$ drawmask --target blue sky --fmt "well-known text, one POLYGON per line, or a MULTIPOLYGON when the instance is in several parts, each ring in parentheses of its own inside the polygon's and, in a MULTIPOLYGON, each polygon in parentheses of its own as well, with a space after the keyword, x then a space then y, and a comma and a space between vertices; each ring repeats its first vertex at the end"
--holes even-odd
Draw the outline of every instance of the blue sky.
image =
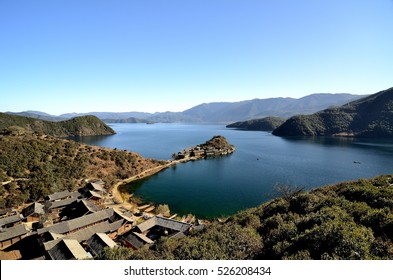
POLYGON ((181 111, 204 102, 235 101, 257 98, 282 97, 300 97, 314 93, 337 93, 370 94, 393 86, 393 0, 320 0, 224 0, 220 1, 188 0, 145 0, 141 1, 123 0, 60 0, 54 1, 0 0, 0 111, 40 110, 53 114, 98 111, 181 111))

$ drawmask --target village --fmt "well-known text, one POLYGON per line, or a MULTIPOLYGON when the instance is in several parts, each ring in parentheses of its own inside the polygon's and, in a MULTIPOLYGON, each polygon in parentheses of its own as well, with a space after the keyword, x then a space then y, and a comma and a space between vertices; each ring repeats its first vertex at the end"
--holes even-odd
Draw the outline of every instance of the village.
POLYGON ((167 165, 153 168, 108 188, 102 180, 86 181, 84 186, 76 191, 61 191, 46 196, 44 200, 38 201, 17 209, 11 208, 0 211, 0 259, 30 259, 53 260, 88 259, 98 259, 106 247, 113 248, 117 246, 124 246, 131 249, 136 250, 153 244, 162 237, 173 238, 182 238, 192 231, 198 231, 204 228, 206 222, 197 219, 191 215, 179 217, 175 214, 171 216, 168 208, 160 209, 156 206, 148 204, 142 205, 131 204, 123 199, 118 189, 119 185, 143 178, 175 164, 200 159, 218 156, 227 155, 234 152, 235 148, 231 145, 221 136, 214 136, 211 140, 199 145, 188 148, 174 155, 172 161, 168 161, 167 165))
POLYGON ((58 192, 47 196, 44 201, 35 202, 19 211, 15 209, 6 209, 0 212, 0 259, 30 259, 53 260, 88 259, 99 258, 104 248, 108 247, 125 246, 132 249, 137 250, 144 246, 149 246, 162 237, 175 238, 182 238, 192 230, 199 230, 203 228, 203 223, 191 216, 175 219, 175 215, 168 217, 162 214, 154 214, 155 206, 143 205, 132 211, 128 210, 116 201, 112 195, 108 193, 102 181, 95 182, 87 182, 85 186, 74 192, 66 191, 58 192))

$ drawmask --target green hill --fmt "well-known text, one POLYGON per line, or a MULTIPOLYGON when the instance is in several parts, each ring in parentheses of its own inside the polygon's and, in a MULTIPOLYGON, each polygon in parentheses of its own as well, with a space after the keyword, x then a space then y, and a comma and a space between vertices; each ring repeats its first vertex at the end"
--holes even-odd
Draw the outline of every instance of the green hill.
POLYGON ((233 123, 226 126, 226 127, 231 128, 235 128, 243 130, 265 131, 272 131, 281 125, 285 122, 285 119, 278 117, 264 117, 266 118, 247 120, 249 121, 242 121, 233 123))
POLYGON ((273 131, 273 134, 279 136, 342 136, 365 137, 389 137, 393 136, 393 88, 391 88, 336 108, 330 108, 311 115, 300 115, 292 117, 279 127, 273 131))
POLYGON ((83 136, 100 135, 108 135, 115 134, 115 131, 108 126, 95 116, 88 116, 78 117, 68 120, 56 122, 47 121, 33 118, 15 115, 0 113, 0 130, 8 128, 12 126, 17 126, 36 133, 49 135, 57 137, 83 136))
POLYGON ((209 224, 201 231, 192 233, 188 236, 181 239, 164 238, 149 248, 145 248, 135 251, 120 248, 107 251, 104 257, 108 259, 115 257, 119 259, 221 259, 326 259, 393 259, 393 175, 387 175, 368 180, 363 179, 355 181, 342 183, 313 190, 309 192, 304 192, 284 187, 281 188, 281 197, 255 208, 249 209, 232 216, 221 222, 217 221, 209 224))
POLYGON ((108 187, 122 180, 140 173, 146 170, 165 163, 157 160, 146 159, 135 153, 124 151, 84 145, 70 140, 57 139, 50 136, 39 136, 19 128, 13 133, 0 136, 0 208, 19 206, 23 203, 36 201, 51 193, 66 190, 74 190, 84 185, 86 179, 96 180, 100 179, 104 181, 108 187))

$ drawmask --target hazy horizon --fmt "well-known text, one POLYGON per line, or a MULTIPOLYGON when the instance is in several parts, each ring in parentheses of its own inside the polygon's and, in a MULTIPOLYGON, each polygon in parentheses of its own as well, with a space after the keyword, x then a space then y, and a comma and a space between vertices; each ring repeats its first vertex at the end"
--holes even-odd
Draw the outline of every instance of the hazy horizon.
MULTIPOLYGON (((181 111, 171 111, 167 110, 154 112, 140 111, 136 110, 128 111, 91 111, 79 112, 71 111, 65 112, 58 114, 53 114, 47 111, 44 111, 32 109, 28 109, 20 111, 3 111, 3 113, 8 113, 6 112, 13 113, 34 112, 36 112, 45 113, 54 116, 58 116, 70 114, 77 114, 98 113, 133 113, 131 112, 140 113, 154 114, 158 113, 173 112, 173 113, 182 112, 192 108, 203 104, 216 103, 233 103, 253 100, 257 99, 262 100, 276 98, 280 98, 284 99, 288 98, 297 99, 301 99, 308 96, 322 94, 333 94, 331 95, 340 94, 346 94, 355 95, 357 94, 343 93, 312 93, 314 94, 310 94, 300 97, 296 98, 292 97, 282 97, 260 98, 255 98, 247 100, 241 100, 232 102, 228 101, 224 101, 210 102, 209 103, 205 102, 197 104, 191 107, 181 111)), ((364 95, 359 95, 359 98, 363 96, 366 96, 364 95)))

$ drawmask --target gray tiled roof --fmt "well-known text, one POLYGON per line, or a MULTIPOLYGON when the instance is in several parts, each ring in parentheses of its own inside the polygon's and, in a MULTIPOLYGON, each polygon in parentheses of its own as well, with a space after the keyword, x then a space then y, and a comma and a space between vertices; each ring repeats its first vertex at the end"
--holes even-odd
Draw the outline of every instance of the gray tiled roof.
POLYGON ((0 216, 6 215, 6 214, 10 213, 15 212, 15 209, 13 208, 8 208, 0 210, 0 216))
POLYGON ((140 230, 140 232, 144 232, 155 226, 158 226, 170 229, 175 231, 184 232, 188 230, 191 226, 191 224, 186 223, 162 217, 156 216, 152 218, 136 226, 140 230))
POLYGON ((63 238, 59 238, 61 239, 56 239, 48 241, 43 244, 44 246, 45 251, 49 251, 50 250, 59 243, 60 243, 63 238))
POLYGON ((27 217, 33 214, 43 214, 45 213, 44 208, 44 206, 40 203, 35 202, 31 204, 30 205, 23 209, 22 213, 23 213, 25 217, 27 217))
POLYGON ((157 225, 166 228, 171 229, 176 231, 183 232, 187 231, 191 226, 191 224, 178 221, 175 220, 162 217, 156 217, 157 221, 157 225))
POLYGON ((108 236, 104 233, 95 233, 88 241, 87 239, 87 244, 92 253, 97 256, 98 255, 102 252, 102 250, 106 247, 114 248, 114 247, 118 245, 108 236))
POLYGON ((105 192, 105 189, 102 184, 93 183, 89 183, 88 186, 89 189, 92 190, 100 192, 105 192))
POLYGON ((134 219, 130 216, 125 213, 123 213, 120 211, 114 208, 114 211, 117 215, 123 219, 127 220, 127 221, 132 223, 133 221, 134 223, 134 219))
POLYGON ((136 226, 139 230, 140 232, 144 232, 148 230, 158 224, 157 223, 156 217, 153 217, 149 219, 144 222, 141 223, 136 226))
POLYGON ((148 244, 151 244, 155 242, 146 236, 142 234, 135 232, 132 233, 134 234, 138 237, 143 241, 148 244))
POLYGON ((54 236, 53 240, 44 243, 44 246, 46 250, 48 250, 58 243, 59 240, 64 239, 73 239, 79 241, 77 242, 82 242, 87 240, 97 233, 109 233, 115 231, 118 227, 115 226, 115 223, 111 224, 107 221, 105 221, 94 225, 67 235, 53 234, 55 233, 49 232, 54 236), (53 242, 56 241, 58 242, 53 242))
POLYGON ((81 200, 81 203, 84 204, 84 205, 88 211, 93 212, 97 212, 103 209, 99 207, 90 201, 85 200, 81 200))
POLYGON ((124 241, 125 241, 135 248, 138 249, 140 249, 147 242, 145 242, 133 233, 129 233, 124 239, 124 241))
POLYGON ((96 233, 96 235, 94 235, 98 238, 104 243, 108 246, 112 248, 118 245, 106 234, 104 233, 96 233))
POLYGON ((70 196, 71 194, 68 190, 64 190, 66 191, 57 192, 47 196, 47 198, 49 201, 53 201, 66 198, 70 196))
POLYGON ((99 192, 95 191, 93 191, 89 190, 88 193, 88 197, 93 197, 101 199, 102 197, 102 196, 99 192))
POLYGON ((49 255, 51 259, 56 260, 80 259, 86 259, 90 257, 87 253, 79 243, 78 241, 71 239, 63 239, 51 249, 48 252, 49 255))
POLYGON ((8 228, 4 231, 0 233, 0 241, 3 241, 11 239, 16 237, 21 236, 30 232, 26 225, 22 224, 16 226, 9 228, 8 228))
POLYGON ((0 219, 0 227, 2 227, 6 225, 18 222, 22 220, 23 218, 23 216, 19 214, 15 214, 17 215, 8 216, 1 218, 0 219))
POLYGON ((105 221, 86 228, 67 235, 67 238, 74 239, 80 242, 85 241, 92 237, 95 233, 100 232, 106 233, 111 232, 112 232, 111 227, 111 223, 110 225, 108 221, 105 221))
POLYGON ((54 209, 67 206, 68 205, 69 205, 77 200, 77 198, 73 197, 65 199, 62 200, 54 201, 53 201, 50 206, 49 209, 54 209))
POLYGON ((40 229, 37 230, 38 234, 45 233, 43 232, 51 231, 55 233, 66 233, 97 223, 101 221, 104 221, 108 219, 112 216, 114 212, 112 208, 108 208, 91 214, 67 221, 61 222, 52 226, 40 229))
POLYGON ((119 220, 112 223, 110 223, 110 232, 113 232, 117 230, 122 226, 125 221, 122 219, 123 220, 119 220))

